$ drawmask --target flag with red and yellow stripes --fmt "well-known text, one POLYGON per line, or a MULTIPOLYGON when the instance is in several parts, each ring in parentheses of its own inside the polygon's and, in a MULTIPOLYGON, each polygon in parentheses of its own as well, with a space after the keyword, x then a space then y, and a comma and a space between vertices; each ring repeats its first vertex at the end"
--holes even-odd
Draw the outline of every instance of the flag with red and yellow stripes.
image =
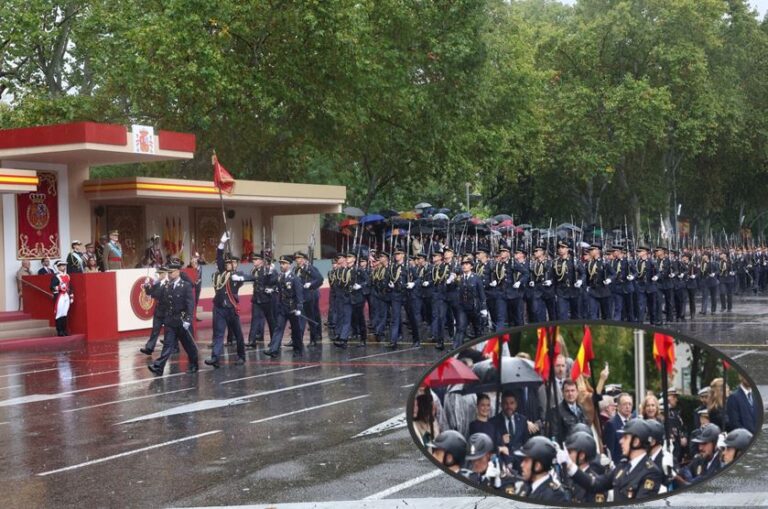
POLYGON ((591 376, 589 361, 594 360, 594 356, 591 331, 589 326, 584 326, 584 336, 571 370, 571 376, 573 380, 577 380, 580 375, 591 376))

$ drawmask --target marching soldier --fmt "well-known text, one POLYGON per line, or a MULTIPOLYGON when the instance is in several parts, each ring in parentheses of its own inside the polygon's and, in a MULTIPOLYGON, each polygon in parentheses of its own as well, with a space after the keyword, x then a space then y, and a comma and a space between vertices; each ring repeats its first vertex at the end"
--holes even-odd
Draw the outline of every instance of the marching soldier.
POLYGON ((445 319, 446 317, 445 304, 445 283, 449 275, 450 268, 442 262, 442 252, 436 251, 432 255, 432 264, 431 269, 428 273, 428 279, 422 282, 422 286, 429 291, 431 288, 432 315, 431 332, 436 344, 435 348, 442 351, 444 347, 445 319))
POLYGON ((336 333, 337 337, 332 343, 339 348, 347 348, 347 344, 352 333, 352 303, 351 299, 352 287, 352 274, 354 269, 353 265, 347 265, 349 254, 342 256, 337 259, 337 267, 335 276, 336 294, 336 333))
POLYGON ((319 306, 319 289, 323 283, 323 278, 318 269, 309 263, 307 255, 298 251, 295 255, 296 264, 295 273, 302 282, 304 293, 304 313, 309 323, 310 339, 310 345, 313 346, 322 341, 322 327, 319 306))
POLYGON ((507 275, 510 266, 509 259, 509 250, 506 246, 502 246, 499 251, 498 259, 494 265, 489 286, 495 291, 495 313, 494 322, 496 331, 500 331, 505 328, 508 320, 506 295, 507 275))
POLYGON ((754 434, 743 428, 738 428, 733 430, 725 437, 724 444, 724 449, 722 453, 722 461, 723 467, 729 465, 745 452, 752 440, 754 434))
POLYGON ((462 261, 462 275, 458 277, 457 284, 458 288, 459 312, 456 333, 453 339, 453 348, 459 348, 464 341, 469 322, 471 321, 475 331, 483 331, 482 321, 486 319, 488 314, 483 286, 481 279, 472 272, 472 258, 467 256, 462 261))
POLYGON ((103 261, 105 270, 117 270, 122 269, 122 264, 123 254, 122 247, 119 241, 119 234, 118 230, 111 230, 109 236, 109 242, 106 243, 103 248, 103 261))
POLYGON ((405 263, 405 251, 398 247, 394 252, 395 259, 394 263, 390 265, 386 274, 387 286, 389 294, 389 300, 391 304, 390 341, 388 345, 389 349, 396 349, 398 341, 402 334, 402 310, 405 300, 405 294, 407 289, 411 289, 415 286, 414 282, 408 282, 409 269, 405 263))
POLYGON ((429 275, 431 268, 427 260, 427 256, 423 253, 419 253, 416 257, 416 269, 417 267, 416 279, 421 282, 418 289, 418 293, 421 303, 421 312, 420 314, 422 322, 426 327, 429 336, 431 336, 432 308, 432 288, 428 282, 429 275))
POLYGON ((637 262, 637 277, 636 281, 637 291, 636 295, 638 304, 638 313, 637 320, 641 323, 645 321, 646 315, 646 310, 649 317, 650 324, 658 324, 659 319, 656 306, 657 296, 657 285, 658 277, 656 273, 656 266, 649 254, 649 248, 646 246, 639 246, 637 250, 639 258, 637 262))
POLYGON ((421 283, 420 254, 411 258, 411 264, 408 268, 405 298, 406 315, 411 331, 413 347, 419 347, 421 344, 421 331, 422 299, 421 295, 422 289, 421 283))
POLYGON ((622 435, 620 442, 623 454, 628 460, 620 464, 613 470, 602 475, 588 474, 580 470, 570 459, 565 451, 557 452, 567 464, 567 474, 589 494, 602 493, 612 489, 614 493, 614 501, 623 502, 645 498, 658 494, 663 481, 663 474, 652 460, 648 457, 647 452, 650 446, 650 430, 645 422, 641 419, 631 419, 618 433, 622 435))
POLYGON ((198 372, 198 349, 190 333, 194 311, 194 292, 192 284, 180 277, 181 271, 181 264, 173 260, 168 266, 169 274, 169 279, 165 294, 167 312, 164 322, 165 332, 161 354, 154 362, 148 365, 148 369, 157 376, 161 376, 164 370, 164 366, 171 355, 178 347, 179 340, 188 356, 189 366, 187 372, 191 374, 198 372))
POLYGON ((673 316, 673 305, 672 298, 673 294, 672 271, 666 248, 662 246, 655 247, 657 270, 657 285, 659 292, 657 303, 657 313, 660 320, 662 316, 662 306, 663 308, 663 314, 666 318, 667 323, 672 322, 673 316))
POLYGON ((614 278, 610 286, 612 297, 612 319, 616 321, 626 320, 629 315, 629 306, 626 298, 628 294, 627 290, 627 286, 631 280, 627 278, 631 276, 629 264, 623 257, 622 246, 612 246, 609 252, 611 256, 610 267, 614 274, 614 278))
POLYGON ((558 481, 552 478, 549 472, 557 454, 557 450, 554 444, 546 438, 541 436, 536 436, 531 438, 518 450, 514 454, 522 459, 521 466, 522 476, 525 482, 519 491, 515 495, 550 504, 557 504, 561 502, 569 502, 569 497, 558 481))
POLYGON ((503 290, 507 308, 507 313, 509 317, 511 325, 516 326, 524 325, 524 292, 530 277, 530 272, 526 261, 527 253, 522 247, 518 247, 514 253, 514 260, 508 265, 507 276, 503 290))
POLYGON ((727 311, 732 312, 732 305, 735 282, 735 271, 732 260, 726 252, 720 252, 719 275, 719 283, 721 312, 727 311))
POLYGON ((386 329, 389 310, 389 297, 386 276, 388 271, 389 257, 386 252, 380 252, 377 258, 376 266, 373 270, 372 277, 372 286, 373 320, 374 337, 377 342, 381 341, 386 329))
POLYGON ((456 283, 456 278, 460 272, 460 268, 454 258, 455 253, 453 249, 446 246, 443 250, 443 264, 448 270, 447 278, 444 286, 444 297, 446 313, 445 322, 447 333, 450 337, 454 337, 456 323, 460 312, 458 300, 458 287, 456 283))
POLYGON ((329 301, 328 318, 327 320, 329 332, 333 330, 333 335, 334 341, 338 336, 338 332, 337 328, 339 327, 337 323, 338 307, 339 302, 338 297, 339 292, 337 284, 337 277, 339 266, 340 255, 335 255, 331 261, 331 267, 327 273, 329 285, 329 301))
POLYGON ((718 271, 716 262, 710 261, 709 253, 703 253, 700 268, 701 279, 700 283, 700 287, 702 291, 702 307, 701 314, 706 316, 708 307, 711 305, 711 312, 713 315, 716 311, 717 304, 718 280, 716 276, 718 271))
POLYGON ((263 342, 266 322, 271 337, 274 333, 275 322, 274 317, 274 300, 277 275, 272 264, 264 259, 264 255, 257 253, 252 253, 251 258, 253 265, 252 273, 253 285, 251 316, 251 323, 249 331, 247 347, 257 348, 258 344, 263 342))
POLYGON ((303 355, 303 343, 304 327, 302 318, 302 310, 304 306, 304 283, 291 269, 292 258, 283 255, 279 261, 281 271, 278 277, 278 301, 275 312, 276 319, 275 332, 270 341, 269 348, 263 352, 267 355, 274 358, 279 354, 286 324, 290 322, 294 357, 303 355))
POLYGON ((158 279, 150 284, 149 277, 143 286, 146 294, 156 301, 155 308, 153 314, 153 322, 150 336, 144 347, 140 348, 140 352, 146 355, 152 355, 156 345, 161 329, 163 326, 168 309, 167 291, 168 283, 167 277, 168 269, 161 266, 156 270, 158 279))
POLYGON ((580 297, 580 289, 584 281, 584 276, 583 269, 574 256, 571 245, 566 241, 558 241, 558 257, 554 264, 555 289, 557 297, 557 318, 560 320, 577 319, 581 316, 579 303, 580 297))
MULTIPOLYGON (((597 445, 595 440, 591 433, 584 431, 579 431, 571 434, 566 438, 565 446, 571 461, 580 470, 590 477, 595 477, 603 473, 596 470, 593 463, 597 455, 597 445)), ((570 501, 576 503, 604 503, 607 499, 607 492, 598 492, 588 491, 581 486, 577 484, 568 476, 565 476, 564 482, 568 491, 570 492, 570 501)))
POLYGON ((692 262, 690 253, 686 252, 682 256, 681 266, 680 268, 684 275, 685 291, 683 308, 685 308, 687 303, 691 319, 693 319, 695 315, 696 303, 696 290, 698 289, 699 281, 698 277, 700 273, 700 269, 698 264, 692 262))
POLYGON ((58 260, 55 265, 58 272, 51 277, 50 289, 53 295, 54 303, 54 311, 56 328, 58 336, 68 336, 67 323, 69 311, 74 299, 71 283, 71 278, 67 271, 67 263, 63 260, 58 260))
POLYGON ((213 276, 213 283, 215 294, 213 301, 213 348, 211 357, 204 360, 205 364, 210 365, 216 368, 220 367, 220 359, 223 355, 225 330, 228 329, 233 333, 236 344, 238 358, 234 365, 243 365, 245 361, 245 348, 239 313, 239 299, 238 292, 246 278, 234 269, 238 259, 230 254, 224 254, 225 243, 229 240, 229 235, 226 231, 222 236, 217 248, 216 259, 218 271, 213 276))
POLYGON ((610 264, 606 264, 603 260, 601 254, 601 244, 593 243, 590 247, 590 260, 587 265, 587 290, 590 304, 589 309, 589 318, 594 320, 598 318, 598 310, 600 317, 604 320, 611 319, 611 290, 610 286, 614 278, 614 274, 610 264))
MULTIPOLYGON (((487 251, 481 248, 475 253, 478 261, 476 271, 477 276, 481 280, 486 299, 486 308, 489 312, 490 321, 495 323, 496 319, 496 305, 497 293, 496 288, 490 285, 493 280, 494 264, 490 259, 487 251)), ((491 327, 489 323, 488 330, 495 330, 495 326, 491 327)))
POLYGON ((720 438, 720 428, 715 424, 709 423, 701 427, 701 433, 690 441, 698 446, 698 452, 692 461, 684 468, 680 472, 678 479, 684 484, 688 484, 708 479, 719 472, 722 467, 720 452, 717 446, 718 439, 720 438))
POLYGON ((544 246, 539 245, 534 248, 534 255, 535 259, 532 278, 534 279, 535 286, 534 291, 534 299, 536 299, 537 315, 537 321, 541 322, 549 320, 551 321, 556 320, 556 311, 555 288, 553 282, 554 278, 553 263, 548 257, 544 246))
POLYGON ((352 306, 352 334, 359 339, 359 347, 365 347, 367 339, 367 327, 364 314, 365 292, 369 287, 369 277, 364 265, 368 261, 363 258, 357 263, 357 255, 354 253, 348 253, 347 258, 348 265, 353 268, 352 275, 352 284, 350 294, 350 298, 352 306))

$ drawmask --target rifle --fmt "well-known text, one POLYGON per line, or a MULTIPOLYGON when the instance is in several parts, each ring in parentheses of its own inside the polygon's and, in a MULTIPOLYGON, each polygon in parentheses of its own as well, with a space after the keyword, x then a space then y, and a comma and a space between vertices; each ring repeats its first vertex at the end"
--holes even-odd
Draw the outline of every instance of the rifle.
POLYGON ((313 226, 312 234, 311 232, 309 239, 308 252, 309 262, 310 266, 313 266, 315 245, 316 239, 315 235, 316 229, 316 222, 313 226))

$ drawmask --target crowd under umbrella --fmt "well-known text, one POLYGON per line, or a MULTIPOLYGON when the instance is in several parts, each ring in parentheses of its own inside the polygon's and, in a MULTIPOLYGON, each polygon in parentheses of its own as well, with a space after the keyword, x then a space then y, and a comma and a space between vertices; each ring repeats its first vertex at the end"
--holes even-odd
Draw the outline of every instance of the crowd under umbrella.
POLYGON ((518 357, 502 356, 500 368, 496 368, 491 359, 485 360, 475 364, 472 369, 479 379, 478 383, 465 383, 462 390, 462 394, 471 394, 496 392, 496 409, 500 406, 501 393, 507 391, 513 392, 518 396, 519 408, 523 409, 529 407, 531 399, 524 400, 524 394, 531 394, 539 388, 543 383, 541 376, 536 372, 531 361, 518 357))
POLYGON ((359 208, 350 206, 346 207, 341 211, 345 214, 345 215, 353 217, 361 217, 365 216, 365 212, 359 208))
POLYGON ((366 215, 360 218, 359 222, 361 225, 373 223, 386 220, 385 219, 385 217, 379 214, 369 214, 371 215, 366 215))
POLYGON ((423 210, 427 209, 432 208, 432 205, 426 202, 421 202, 413 207, 418 210, 423 210))

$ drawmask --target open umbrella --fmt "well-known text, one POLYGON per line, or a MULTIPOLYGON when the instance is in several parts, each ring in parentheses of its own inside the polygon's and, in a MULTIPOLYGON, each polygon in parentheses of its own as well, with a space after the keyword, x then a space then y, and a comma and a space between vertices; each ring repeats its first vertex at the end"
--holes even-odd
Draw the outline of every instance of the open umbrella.
MULTIPOLYGON (((501 386, 502 390, 516 389, 524 387, 535 388, 543 383, 541 377, 534 369, 531 363, 525 359, 517 357, 503 357, 501 367, 502 375, 501 386)), ((497 391, 499 387, 499 375, 498 371, 490 359, 475 364, 472 369, 480 380, 478 383, 472 384, 467 383, 462 391, 466 394, 497 391)))
POLYGON ((431 208, 432 206, 432 205, 426 202, 422 202, 414 206, 415 209, 424 209, 431 208))
POLYGON ((405 219, 409 219, 411 220, 416 219, 419 217, 418 212, 414 211, 406 211, 399 214, 399 217, 405 219))
POLYGON ((345 215, 353 217, 361 217, 365 215, 365 212, 360 209, 360 208, 348 206, 349 207, 344 208, 342 211, 345 215))
POLYGON ((449 218, 446 214, 442 213, 438 213, 432 216, 432 218, 433 222, 435 220, 445 220, 445 221, 449 220, 449 218))
POLYGON ((471 213, 467 212, 463 212, 458 214, 452 218, 452 222, 456 223, 457 222, 465 221, 470 220, 472 216, 471 213))
POLYGON ((386 220, 384 219, 386 218, 381 215, 377 214, 372 214, 361 217, 359 221, 360 224, 366 224, 386 220))
POLYGON ((353 218, 349 218, 342 220, 339 224, 340 228, 343 228, 356 225, 359 224, 357 220, 353 218))
POLYGON ((429 387, 440 387, 457 384, 475 382, 479 381, 477 375, 465 364, 461 361, 453 357, 449 357, 428 375, 423 381, 423 385, 429 387))
POLYGON ((394 217, 399 215, 399 212, 396 211, 391 209, 387 209, 380 211, 380 215, 384 216, 385 218, 394 217))
POLYGON ((498 222, 506 221, 507 220, 511 221, 513 220, 512 216, 505 214, 499 214, 495 216, 494 215, 493 219, 498 222))

